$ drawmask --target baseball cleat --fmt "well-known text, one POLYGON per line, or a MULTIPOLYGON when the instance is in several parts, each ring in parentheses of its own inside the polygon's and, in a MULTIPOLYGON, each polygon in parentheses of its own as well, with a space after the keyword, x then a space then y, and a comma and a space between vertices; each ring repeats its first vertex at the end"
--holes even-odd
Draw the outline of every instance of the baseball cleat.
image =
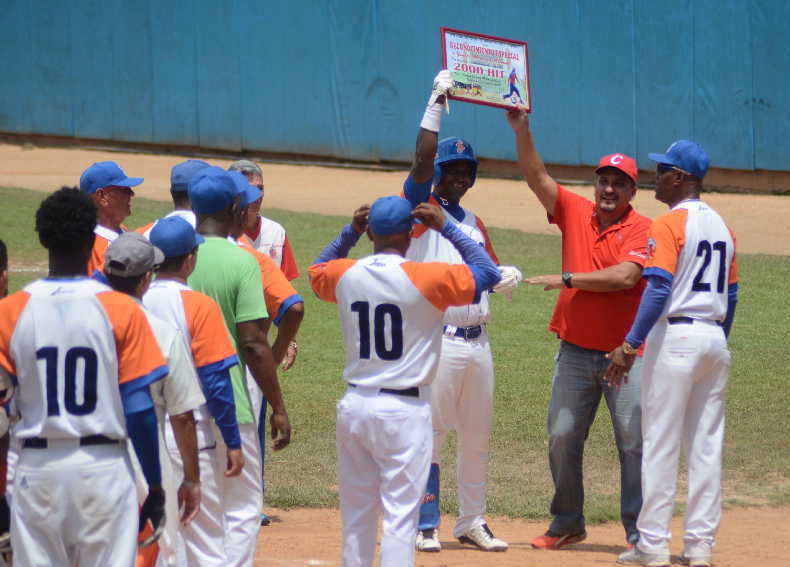
POLYGON ((581 542, 587 537, 586 531, 576 534, 568 534, 560 535, 549 530, 543 535, 536 538, 531 542, 531 546, 536 549, 558 550, 565 546, 581 542))
POLYGON ((458 537, 459 542, 473 545, 484 551, 499 552, 505 552, 508 548, 508 544, 504 541, 495 537, 486 522, 469 530, 458 537))
POLYGON ((419 530, 417 534, 415 546, 418 551, 427 552, 437 552, 441 551, 441 546, 438 535, 438 529, 434 528, 428 528, 430 529, 419 530))
POLYGON ((688 556, 684 553, 679 556, 679 562, 684 565, 687 565, 691 567, 711 567, 712 563, 710 556, 688 556))
POLYGON ((635 565, 642 565, 648 567, 671 567, 669 554, 653 554, 642 552, 636 544, 634 547, 622 553, 618 556, 617 563, 635 565))

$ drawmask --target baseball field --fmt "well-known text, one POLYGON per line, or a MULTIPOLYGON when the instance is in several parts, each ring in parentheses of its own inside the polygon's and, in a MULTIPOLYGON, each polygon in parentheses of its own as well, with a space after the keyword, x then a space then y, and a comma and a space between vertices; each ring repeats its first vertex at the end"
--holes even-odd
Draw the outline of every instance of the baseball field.
MULTIPOLYGON (((265 181, 264 214, 286 226, 303 276, 294 282, 306 301, 306 315, 299 337, 300 351, 296 366, 280 376, 295 434, 287 450, 267 455, 267 510, 275 521, 262 530, 256 565, 339 565, 340 531, 334 463, 334 404, 344 389, 340 379, 344 358, 339 324, 332 305, 320 303, 309 290, 304 273, 314 257, 340 229, 356 206, 382 195, 398 193, 406 171, 382 171, 263 163, 265 181)), ((704 197, 727 219, 738 237, 741 294, 731 340, 734 361, 729 385, 724 470, 725 512, 715 554, 716 565, 787 565, 786 551, 790 544, 787 518, 790 513, 790 398, 787 345, 790 334, 790 230, 790 196, 709 194, 704 197)), ((625 541, 619 522, 619 469, 607 410, 601 410, 586 447, 585 472, 589 539, 559 552, 531 551, 528 541, 545 530, 551 489, 546 452, 545 424, 556 339, 545 330, 556 293, 521 286, 510 301, 503 297, 492 298, 493 321, 490 327, 497 377, 488 500, 492 528, 512 545, 507 553, 489 555, 452 544, 449 527, 441 533, 444 550, 438 555, 418 555, 417 565, 575 565, 612 564, 625 541)), ((43 192, 76 183, 83 168, 96 161, 113 159, 129 174, 147 178, 132 203, 133 214, 125 224, 135 228, 169 211, 169 169, 183 157, 67 149, 43 149, 0 144, 0 237, 9 245, 12 290, 46 273, 46 257, 33 232, 33 215, 43 192)), ((518 266, 525 276, 559 272, 560 242, 557 230, 549 226, 537 201, 522 181, 480 178, 463 202, 487 222, 501 263, 518 266)), ((455 509, 453 446, 451 439, 442 475, 444 513, 455 509)), ((642 189, 634 202, 637 209, 651 218, 664 210, 648 189, 642 189)), ((685 486, 681 480, 676 509, 682 512, 685 486)), ((371 248, 363 242, 352 255, 365 255, 371 248)), ((573 186, 580 193, 590 197, 590 186, 573 186)), ((209 159, 213 164, 227 166, 229 160, 209 159)), ((675 539, 672 550, 679 553, 681 542, 675 539)))

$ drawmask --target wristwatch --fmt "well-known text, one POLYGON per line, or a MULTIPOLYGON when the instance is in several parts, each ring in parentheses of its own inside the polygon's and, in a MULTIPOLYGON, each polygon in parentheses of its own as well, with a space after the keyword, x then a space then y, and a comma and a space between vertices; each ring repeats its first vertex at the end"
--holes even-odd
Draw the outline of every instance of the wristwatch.
POLYGON ((573 273, 569 272, 564 272, 561 277, 564 284, 567 288, 572 288, 572 281, 573 273))
POLYGON ((625 354, 628 355, 633 355, 637 354, 638 348, 635 348, 632 346, 626 341, 624 341, 622 345, 622 349, 625 354))

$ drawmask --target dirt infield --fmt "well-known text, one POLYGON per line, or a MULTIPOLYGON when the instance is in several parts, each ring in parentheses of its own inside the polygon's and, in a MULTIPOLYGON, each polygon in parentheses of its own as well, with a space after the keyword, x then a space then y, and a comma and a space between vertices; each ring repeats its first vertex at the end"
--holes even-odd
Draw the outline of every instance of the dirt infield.
MULTIPOLYGON (((453 518, 443 518, 442 542, 443 550, 437 554, 418 554, 416 567, 470 567, 475 566, 518 567, 563 567, 597 565, 615 565, 616 555, 624 550, 624 536, 621 526, 613 524, 589 527, 587 540, 559 551, 540 551, 531 549, 529 542, 546 529, 546 523, 520 520, 492 519, 491 524, 497 535, 510 543, 510 549, 504 553, 485 553, 460 544, 451 538, 453 518)), ((340 517, 336 510, 298 510, 289 511, 271 510, 274 522, 261 530, 255 567, 340 566, 340 517)), ((790 542, 790 530, 786 529, 788 509, 736 509, 725 512, 714 553, 715 566, 720 567, 786 567, 789 563, 786 555, 790 542), (773 536, 765 537, 769 528, 773 536)), ((678 556, 682 550, 682 519, 673 520, 673 532, 677 537, 672 541, 673 563, 678 564, 678 556)))
MULTIPOLYGON (((145 177, 145 183, 139 187, 138 194, 152 199, 169 200, 169 182, 170 168, 185 157, 176 155, 155 155, 59 148, 47 149, 0 144, 0 186, 10 186, 49 191, 62 185, 76 185, 83 170, 94 161, 116 160, 129 175, 145 177)), ((266 193, 263 206, 301 212, 347 215, 359 204, 372 201, 378 196, 400 192, 405 172, 364 170, 330 167, 264 164, 266 193)), ((787 228, 790 215, 790 196, 727 194, 710 193, 704 198, 723 215, 737 235, 739 252, 790 255, 790 244, 787 239, 787 228)), ((531 233, 558 234, 556 227, 548 225, 543 209, 524 183, 518 180, 486 179, 480 180, 465 198, 464 204, 474 211, 490 226, 516 229, 531 233)), ((665 211, 665 206, 654 199, 651 190, 640 190, 634 204, 641 213, 653 217, 665 211)), ((593 189, 589 186, 573 186, 573 190, 590 198, 593 189)), ((210 159, 213 164, 227 167, 229 160, 210 159)))
MULTIPOLYGON (((169 169, 184 157, 70 149, 41 149, 0 144, 0 185, 50 191, 62 185, 77 185, 82 170, 95 161, 116 160, 129 175, 147 178, 136 193, 147 198, 169 200, 169 169)), ((311 166, 264 164, 266 191, 264 207, 325 214, 348 215, 359 203, 370 202, 380 195, 399 193, 405 173, 311 166)), ((497 518, 489 520, 498 535, 512 544, 508 553, 487 554, 463 547, 450 538, 453 520, 446 517, 442 534, 443 551, 436 555, 419 554, 416 565, 426 567, 495 565, 500 567, 532 565, 537 566, 613 565, 624 544, 622 529, 617 523, 590 527, 587 541, 558 552, 534 551, 528 546, 531 539, 544 531, 547 523, 497 518)), ((340 566, 340 518, 337 509, 268 510, 275 522, 261 531, 255 566, 340 566)), ((750 508, 725 511, 714 555, 718 567, 759 565, 765 567, 789 565, 790 533, 787 520, 790 509, 750 508)), ((710 194, 705 197, 733 226, 741 252, 790 255, 787 230, 790 207, 789 196, 710 194)), ((533 233, 558 234, 556 228, 548 225, 542 208, 523 182, 497 179, 481 179, 464 201, 491 226, 517 229, 533 233)), ((653 199, 652 191, 641 189, 634 204, 640 212, 652 217, 664 211, 664 206, 653 199)), ((682 519, 674 519, 672 549, 676 556, 681 550, 682 519)), ((592 191, 590 186, 571 188, 589 198, 592 191)), ((227 166, 230 161, 210 159, 216 165, 227 166)))

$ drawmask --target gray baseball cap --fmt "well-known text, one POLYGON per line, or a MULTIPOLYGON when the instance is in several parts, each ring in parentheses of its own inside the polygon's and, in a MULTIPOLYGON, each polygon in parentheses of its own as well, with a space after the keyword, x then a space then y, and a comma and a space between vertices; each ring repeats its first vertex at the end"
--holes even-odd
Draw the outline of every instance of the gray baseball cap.
POLYGON ((108 274, 123 277, 137 277, 153 269, 164 261, 165 257, 162 251, 153 245, 141 234, 134 232, 125 232, 119 236, 108 246, 105 255, 104 271, 108 274))

